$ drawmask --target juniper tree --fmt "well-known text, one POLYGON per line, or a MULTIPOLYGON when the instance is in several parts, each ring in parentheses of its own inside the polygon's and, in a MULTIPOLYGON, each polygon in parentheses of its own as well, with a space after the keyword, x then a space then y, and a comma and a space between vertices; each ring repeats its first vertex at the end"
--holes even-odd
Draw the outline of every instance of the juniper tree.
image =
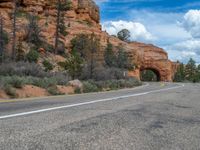
POLYGON ((122 30, 118 32, 117 37, 121 40, 127 42, 131 41, 130 40, 131 34, 130 36, 130 31, 126 29, 122 29, 122 30))

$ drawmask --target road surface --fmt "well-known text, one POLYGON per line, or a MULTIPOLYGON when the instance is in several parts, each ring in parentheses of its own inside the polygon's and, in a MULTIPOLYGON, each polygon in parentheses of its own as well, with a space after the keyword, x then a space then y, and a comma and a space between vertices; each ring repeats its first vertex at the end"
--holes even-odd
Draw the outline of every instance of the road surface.
POLYGON ((150 83, 135 89, 129 89, 110 92, 87 94, 71 96, 63 96, 46 98, 28 99, 9 101, 0 101, 0 150, 56 150, 54 149, 63 150, 200 150, 200 84, 192 84, 154 83, 150 83))

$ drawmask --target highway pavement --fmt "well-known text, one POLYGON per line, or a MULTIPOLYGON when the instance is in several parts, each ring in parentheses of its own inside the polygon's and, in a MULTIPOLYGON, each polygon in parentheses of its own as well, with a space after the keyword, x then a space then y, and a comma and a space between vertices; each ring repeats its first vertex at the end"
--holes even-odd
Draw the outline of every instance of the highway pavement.
POLYGON ((12 100, 0 100, 0 150, 56 150, 54 149, 63 150, 200 150, 200 84, 156 83, 146 83, 145 85, 136 88, 107 92, 86 94, 70 96, 65 96, 12 100))

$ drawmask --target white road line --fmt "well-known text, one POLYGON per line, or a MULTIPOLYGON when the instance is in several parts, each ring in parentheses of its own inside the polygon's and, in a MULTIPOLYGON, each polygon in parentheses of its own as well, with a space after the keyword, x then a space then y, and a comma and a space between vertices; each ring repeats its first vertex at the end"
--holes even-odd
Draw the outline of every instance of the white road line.
POLYGON ((9 115, 1 116, 0 115, 0 119, 6 119, 16 117, 24 116, 38 113, 50 111, 57 110, 65 108, 70 108, 80 106, 92 104, 102 102, 117 100, 123 99, 131 97, 135 97, 143 95, 146 95, 152 93, 156 93, 170 90, 180 88, 184 86, 185 85, 181 85, 179 86, 168 88, 157 90, 155 90, 147 92, 139 93, 135 94, 131 94, 122 96, 109 98, 96 100, 95 101, 91 101, 80 103, 68 105, 63 106, 55 107, 44 109, 32 111, 19 113, 9 115))

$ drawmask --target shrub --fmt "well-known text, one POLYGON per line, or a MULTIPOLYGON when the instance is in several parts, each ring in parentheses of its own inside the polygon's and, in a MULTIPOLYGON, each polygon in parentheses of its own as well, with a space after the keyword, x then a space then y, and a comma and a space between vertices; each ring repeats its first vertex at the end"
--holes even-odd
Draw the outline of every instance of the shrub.
POLYGON ((58 85, 67 85, 70 80, 71 80, 70 76, 66 73, 61 72, 57 72, 55 73, 51 73, 52 78, 51 76, 52 79, 53 77, 55 81, 56 80, 58 85))
POLYGON ((27 12, 25 12, 21 10, 19 10, 18 12, 17 10, 16 17, 19 18, 26 18, 28 16, 27 12))
POLYGON ((4 91, 5 91, 7 95, 11 96, 11 98, 16 98, 17 97, 16 92, 16 91, 11 85, 7 84, 6 86, 5 84, 4 91))
POLYGON ((81 93, 81 88, 77 88, 79 87, 75 88, 74 93, 77 94, 81 94, 82 92, 81 93))
POLYGON ((94 84, 88 81, 84 81, 86 82, 83 82, 83 93, 97 92, 99 91, 98 87, 94 84))
MULTIPOLYGON (((124 70, 117 68, 111 68, 97 67, 96 69, 95 67, 94 74, 94 80, 101 81, 99 80, 104 80, 119 79, 125 79, 126 77, 126 72, 124 70)), ((86 71, 86 69, 83 70, 86 71)))
POLYGON ((83 60, 79 55, 75 54, 70 56, 66 59, 66 61, 65 62, 61 62, 58 64, 62 67, 69 73, 72 78, 73 79, 74 79, 80 76, 82 69, 83 64, 83 60))
POLYGON ((30 50, 28 54, 27 53, 26 57, 29 62, 35 62, 36 63, 37 62, 39 57, 39 53, 35 50, 30 50))
POLYGON ((115 90, 125 88, 130 88, 141 85, 141 82, 135 78, 129 78, 127 79, 123 79, 117 80, 115 79, 111 80, 99 81, 95 81, 91 80, 83 83, 83 91, 84 93, 93 92, 101 91, 105 89, 108 90, 115 90))
POLYGON ((54 66, 47 60, 44 60, 43 63, 43 65, 45 69, 45 71, 49 71, 53 70, 54 66))
POLYGON ((142 85, 142 82, 137 79, 132 77, 133 78, 129 78, 126 82, 126 87, 130 88, 135 86, 139 86, 142 85))
POLYGON ((10 81, 8 81, 8 85, 9 84, 16 88, 22 88, 24 86, 24 82, 22 78, 16 76, 12 76, 10 79, 10 81))
POLYGON ((57 85, 57 81, 53 78, 35 78, 34 80, 34 77, 32 82, 34 82, 32 84, 39 87, 47 89, 49 87, 53 85, 57 85))
POLYGON ((40 46, 46 50, 44 51, 53 52, 54 52, 54 47, 50 44, 44 41, 43 41, 42 45, 40 46))
POLYGON ((0 75, 5 76, 14 76, 12 75, 21 76, 25 76, 42 77, 47 77, 51 74, 48 74, 45 72, 43 70, 38 64, 31 62, 33 63, 25 62, 6 62, 8 63, 4 63, 0 64, 0 75))
POLYGON ((51 86, 47 89, 50 94, 53 95, 64 95, 64 93, 61 93, 58 89, 56 85, 53 85, 51 86))

